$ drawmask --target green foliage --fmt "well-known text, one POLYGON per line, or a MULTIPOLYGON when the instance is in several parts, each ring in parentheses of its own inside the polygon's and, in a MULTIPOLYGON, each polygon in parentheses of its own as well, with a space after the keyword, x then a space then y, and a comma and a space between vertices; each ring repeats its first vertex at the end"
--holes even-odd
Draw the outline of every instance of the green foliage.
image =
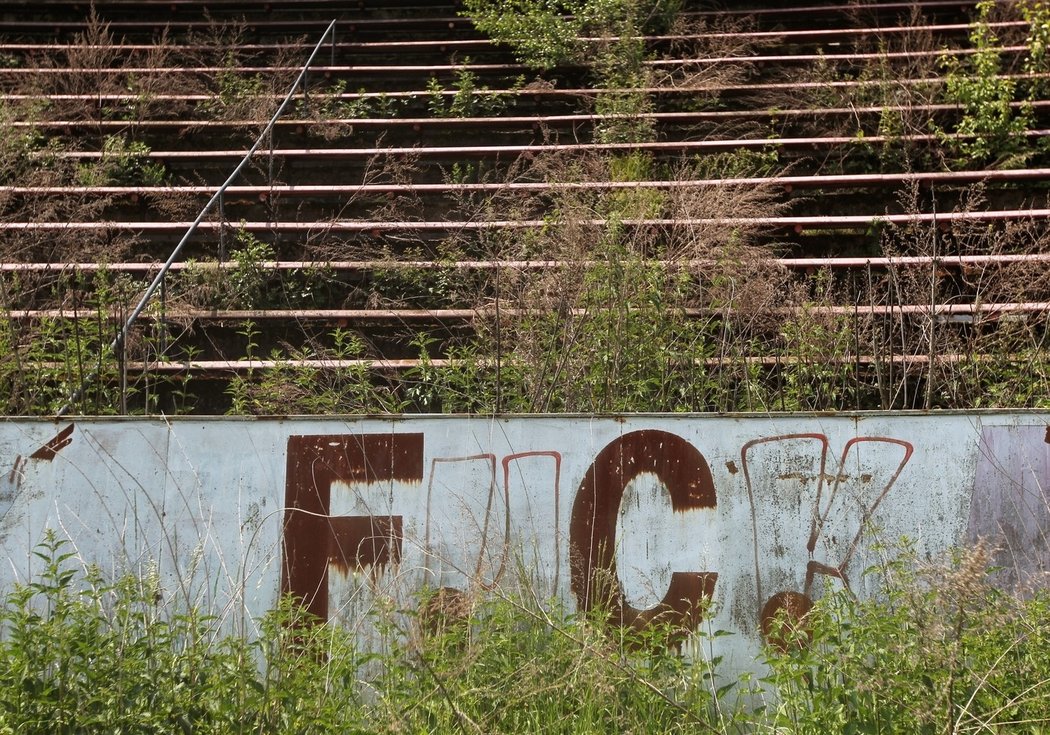
POLYGON ((575 57, 584 25, 584 17, 581 12, 586 4, 585 0, 465 0, 465 13, 471 17, 476 27, 494 39, 512 46, 522 62, 539 69, 548 69, 571 60, 575 57))
MULTIPOLYGON (((570 265, 556 276, 565 301, 559 306, 514 312, 499 319, 491 311, 478 327, 481 337, 473 343, 449 350, 450 367, 432 366, 429 340, 417 342, 422 363, 419 370, 405 379, 412 387, 411 397, 421 410, 462 411, 599 412, 699 410, 724 404, 723 385, 713 377, 704 362, 713 346, 705 322, 688 317, 683 303, 689 281, 680 274, 626 251, 612 240, 594 263, 570 265)), ((537 292, 533 302, 546 297, 537 292)))
MULTIPOLYGON (((358 335, 343 329, 335 329, 328 337, 331 347, 318 346, 289 354, 275 349, 268 357, 275 365, 232 377, 225 391, 231 402, 228 413, 234 415, 313 415, 367 413, 398 413, 405 407, 390 387, 374 381, 370 363, 365 357, 365 344, 358 335), (310 358, 331 361, 327 366, 303 365, 298 362, 310 358)), ((257 341, 259 334, 254 322, 246 322, 240 333, 245 339, 245 355, 249 360, 259 359, 257 341)))
POLYGON ((459 267, 456 263, 466 258, 463 252, 453 244, 446 243, 439 246, 433 263, 425 266, 413 265, 411 261, 426 261, 427 257, 420 249, 410 248, 400 255, 410 262, 389 261, 373 271, 369 289, 369 301, 376 301, 383 304, 394 303, 420 308, 464 308, 476 303, 488 286, 486 275, 474 269, 459 267))
POLYGON ((46 167, 54 161, 48 154, 58 151, 57 143, 48 141, 41 130, 37 128, 16 128, 7 124, 23 117, 34 117, 40 114, 40 109, 14 109, 10 102, 3 100, 0 104, 0 124, 6 131, 5 135, 0 136, 0 183, 21 183, 35 169, 46 167))
POLYGON ((213 100, 209 100, 207 104, 220 109, 224 107, 236 107, 247 101, 251 101, 263 94, 265 87, 263 80, 258 74, 245 75, 235 71, 236 60, 231 54, 227 59, 226 68, 217 73, 214 81, 216 86, 216 95, 213 100))
POLYGON ((603 90, 596 98, 595 113, 605 117, 595 127, 595 139, 601 142, 635 142, 653 139, 654 131, 652 120, 644 115, 654 109, 649 95, 641 90, 650 85, 648 72, 644 65, 647 55, 644 34, 658 32, 669 24, 680 6, 672 0, 649 0, 642 2, 621 0, 466 0, 464 13, 470 16, 478 29, 500 42, 510 45, 523 63, 542 70, 570 63, 591 65, 597 86, 603 90))
POLYGON ((380 728, 402 728, 408 732, 563 733, 659 732, 688 733, 711 729, 718 716, 712 712, 711 668, 703 660, 691 662, 678 656, 669 628, 657 628, 643 635, 620 629, 609 634, 600 627, 599 617, 573 616, 557 607, 547 611, 532 601, 497 594, 476 599, 437 593, 425 594, 414 635, 394 650, 381 685, 378 711, 389 714, 375 723, 380 728))
POLYGON ((291 598, 250 626, 258 632, 252 639, 231 634, 221 621, 169 597, 155 569, 111 581, 78 558, 67 543, 50 530, 34 552, 37 571, 30 580, 9 590, 0 609, 0 733, 200 733, 218 735, 271 735, 396 732, 433 733, 726 733, 869 734, 1045 732, 1050 718, 1050 598, 1044 591, 1021 600, 990 587, 985 576, 990 550, 981 543, 944 565, 932 565, 907 552, 873 570, 883 591, 877 599, 859 600, 843 592, 824 595, 798 625, 773 624, 778 646, 765 650, 767 673, 760 678, 718 679, 720 659, 704 655, 724 632, 695 631, 684 641, 675 627, 655 625, 644 632, 609 627, 607 610, 576 615, 527 588, 496 588, 482 594, 430 589, 404 607, 380 598, 366 621, 382 644, 366 652, 353 632, 312 618, 291 598))
MULTIPOLYGON (((58 410, 91 373, 98 371, 100 380, 93 381, 75 409, 87 414, 98 415, 120 413, 130 405, 138 410, 148 407, 155 398, 153 391, 162 380, 130 371, 123 389, 119 380, 121 360, 132 360, 155 351, 155 336, 139 329, 131 335, 131 343, 121 355, 112 355, 107 348, 118 332, 136 285, 128 278, 115 278, 108 271, 100 270, 91 278, 76 276, 52 286, 56 297, 67 296, 75 306, 76 316, 72 318, 44 315, 31 321, 8 316, 0 321, 0 404, 6 415, 28 415, 51 414, 58 410)), ((0 295, 5 303, 22 288, 20 278, 16 275, 0 279, 0 295)))
POLYGON ((466 0, 464 14, 470 17, 478 29, 495 39, 512 46, 522 62, 539 69, 548 69, 557 65, 579 61, 587 57, 587 37, 608 35, 629 28, 625 21, 638 19, 645 25, 635 26, 635 30, 656 32, 665 27, 678 9, 679 3, 666 0, 647 0, 640 2, 625 0, 466 0))
POLYGON ((856 372, 855 336, 848 316, 840 314, 827 314, 819 311, 819 304, 831 301, 827 298, 831 276, 828 271, 822 271, 815 280, 816 302, 805 303, 785 321, 781 328, 780 338, 783 342, 786 357, 782 372, 783 387, 780 399, 780 410, 840 410, 854 403, 858 382, 856 372))
POLYGON ((10 590, 0 614, 0 732, 57 735, 90 732, 129 733, 258 733, 351 732, 358 708, 355 688, 357 660, 349 640, 326 627, 305 625, 304 613, 292 604, 284 604, 261 622, 262 634, 256 642, 220 635, 218 621, 165 600, 156 573, 107 582, 96 569, 79 570, 70 546, 50 531, 35 553, 44 566, 34 581, 10 590))
POLYGON ((176 296, 198 306, 242 309, 263 308, 281 303, 280 289, 272 263, 276 260, 276 254, 272 245, 262 241, 249 231, 239 227, 235 233, 229 263, 190 261, 184 272, 172 280, 171 288, 176 296))
POLYGON ((428 81, 427 87, 428 97, 428 109, 431 115, 436 117, 459 118, 498 116, 512 99, 516 91, 524 85, 524 77, 518 77, 507 92, 495 93, 486 85, 480 85, 476 74, 466 67, 472 62, 467 56, 463 61, 464 67, 456 69, 452 87, 455 91, 451 98, 444 94, 446 88, 433 76, 428 81))
POLYGON ((104 139, 100 158, 95 163, 78 165, 76 175, 77 183, 84 186, 127 185, 159 186, 164 183, 167 175, 163 164, 151 163, 148 157, 151 148, 139 141, 129 141, 124 135, 109 135, 104 139))
POLYGON ((407 732, 454 733, 463 727, 486 733, 552 732, 581 733, 645 731, 692 732, 710 721, 712 666, 680 658, 672 644, 671 629, 657 628, 644 635, 620 630, 609 636, 590 618, 578 617, 527 598, 494 594, 478 599, 424 594, 418 614, 379 606, 372 621, 388 640, 387 649, 367 654, 359 652, 353 633, 309 618, 292 600, 285 600, 259 623, 257 640, 223 634, 219 621, 165 599, 158 576, 152 572, 107 583, 96 569, 82 570, 68 544, 50 531, 36 551, 43 568, 33 581, 10 591, 0 612, 0 731, 27 735, 93 732, 256 734, 407 732))
MULTIPOLYGON (((1022 0, 1018 5, 1022 18, 1029 24, 1029 28, 1025 43, 1027 51, 1023 69, 1027 74, 1036 74, 1046 72, 1050 61, 1050 4, 1043 0, 1022 0)), ((1043 90, 1037 82, 1032 92, 1043 90)))
POLYGON ((1002 77, 1002 61, 998 38, 989 24, 989 15, 995 7, 994 0, 983 0, 977 4, 978 18, 971 27, 970 40, 975 52, 962 61, 955 57, 944 57, 940 62, 947 72, 945 94, 948 101, 962 107, 962 117, 953 131, 963 139, 945 138, 946 142, 966 160, 986 161, 997 158, 1001 164, 1013 165, 1024 164, 1024 153, 1028 147, 1024 134, 1032 125, 1033 113, 1030 106, 1012 107, 1019 94, 1016 80, 1002 77))
POLYGON ((703 179, 722 178, 758 178, 776 175, 781 164, 778 149, 773 146, 768 146, 761 150, 743 149, 707 154, 697 157, 695 176, 703 179))
MULTIPOLYGON (((322 119, 363 119, 376 116, 373 104, 369 98, 360 96, 355 99, 344 99, 348 89, 348 85, 345 79, 334 80, 328 88, 318 92, 314 92, 296 101, 294 112, 294 117, 307 118, 314 117, 322 119)), ((360 89, 358 93, 363 93, 365 89, 360 89)))
POLYGON ((833 732, 890 734, 987 732, 1042 733, 1050 723, 1050 599, 1044 591, 1023 602, 990 587, 985 578, 988 549, 979 543, 945 567, 931 569, 908 553, 879 570, 884 591, 879 599, 860 601, 842 592, 821 599, 806 618, 797 643, 768 651, 771 673, 768 681, 777 700, 771 705, 773 726, 801 735, 833 732))

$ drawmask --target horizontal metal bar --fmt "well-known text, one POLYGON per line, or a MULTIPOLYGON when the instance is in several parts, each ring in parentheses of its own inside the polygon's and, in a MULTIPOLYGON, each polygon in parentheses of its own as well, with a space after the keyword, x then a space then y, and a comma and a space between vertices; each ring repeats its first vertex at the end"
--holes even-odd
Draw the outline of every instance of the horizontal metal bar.
MULTIPOLYGON (((945 224, 967 221, 983 221, 1044 220, 1050 218, 1050 208, 1016 210, 967 211, 942 213, 873 214, 867 215, 682 218, 651 218, 612 220, 598 218, 573 220, 571 224, 598 228, 613 225, 629 227, 683 227, 711 225, 791 228, 798 232, 810 229, 857 230, 888 224, 898 225, 928 223, 945 224)), ((543 219, 530 220, 456 221, 375 221, 341 220, 309 222, 282 222, 242 221, 233 226, 237 229, 252 232, 322 232, 380 234, 399 231, 426 232, 477 231, 501 229, 539 229, 559 227, 559 222, 543 219)), ((118 230, 159 233, 183 230, 192 223, 183 222, 127 221, 93 221, 89 222, 0 222, 0 231, 97 231, 118 230)), ((232 226, 228 223, 213 221, 201 221, 196 229, 215 231, 232 226)))
MULTIPOLYGON (((875 12, 890 10, 909 10, 913 8, 972 7, 972 0, 916 0, 912 2, 899 2, 845 3, 837 5, 819 5, 778 7, 741 10, 720 9, 716 11, 687 11, 689 16, 716 16, 741 14, 750 15, 771 15, 784 16, 819 13, 850 13, 858 11, 875 12)), ((138 0, 134 5, 146 7, 154 6, 166 10, 189 8, 199 8, 202 4, 201 0, 138 0)), ((71 5, 79 8, 84 4, 78 0, 9 0, 8 5, 30 7, 65 7, 71 5)), ((257 10, 259 3, 247 0, 208 0, 206 5, 210 7, 240 7, 257 10)), ((94 0, 93 5, 97 8, 128 8, 128 0, 94 0)), ((341 8, 347 5, 346 0, 309 0, 308 5, 335 5, 341 8)))
MULTIPOLYGON (((796 270, 814 270, 823 268, 878 269, 937 266, 945 268, 969 268, 1050 263, 1050 253, 947 256, 847 257, 809 258, 770 258, 759 262, 770 266, 796 270)), ((271 261, 259 263, 259 268, 264 271, 318 271, 371 273, 377 271, 404 269, 445 270, 511 270, 515 271, 550 270, 568 267, 585 268, 593 266, 595 261, 565 261, 553 260, 531 261, 488 260, 442 261, 376 261, 271 261)), ((104 272, 154 274, 163 264, 141 262, 137 263, 0 263, 0 273, 34 273, 60 275, 104 272)), ((713 260, 688 259, 675 261, 651 260, 646 262, 671 268, 698 269, 718 264, 713 260)), ((176 262, 169 267, 171 271, 194 269, 208 271, 231 267, 214 261, 196 261, 192 263, 176 262)))
MULTIPOLYGON (((410 359, 298 359, 291 358, 277 360, 263 359, 241 360, 197 360, 177 362, 156 362, 128 361, 124 366, 131 373, 172 374, 190 373, 217 376, 228 373, 244 374, 259 370, 290 369, 341 370, 363 368, 379 373, 398 373, 423 367, 444 368, 477 364, 454 359, 430 358, 426 360, 410 359)), ((744 365, 774 368, 799 364, 806 365, 816 364, 814 360, 798 358, 789 354, 784 355, 734 356, 696 360, 694 364, 718 369, 744 365)), ((924 366, 932 363, 929 354, 894 354, 885 356, 830 357, 822 360, 822 364, 859 365, 864 367, 878 365, 924 366)), ((1031 364, 1031 355, 973 354, 943 354, 934 356, 932 362, 945 365, 962 363, 1009 362, 1020 365, 1031 364)), ((65 369, 65 363, 39 363, 39 369, 65 369)), ((493 360, 486 364, 496 365, 493 360)))
MULTIPOLYGON (((385 130, 394 127, 412 127, 418 129, 428 127, 495 126, 508 127, 517 126, 528 127, 570 125, 621 120, 651 120, 662 123, 755 118, 784 119, 796 117, 878 115, 895 112, 951 112, 963 110, 959 104, 921 104, 905 106, 886 106, 744 110, 717 110, 674 112, 646 112, 635 114, 585 114, 482 117, 435 117, 409 118, 395 117, 306 119, 302 118, 288 118, 277 121, 276 126, 304 128, 350 126, 355 128, 374 127, 385 130)), ((125 120, 83 120, 9 121, 7 127, 32 129, 45 128, 75 129, 87 126, 93 130, 109 128, 123 130, 131 126, 141 129, 161 128, 195 129, 202 128, 236 129, 257 124, 250 120, 225 120, 151 119, 130 123, 125 120)), ((1009 102, 1010 109, 1035 109, 1050 108, 1050 100, 1009 102)))
MULTIPOLYGON (((696 58, 662 58, 643 61, 641 66, 655 68, 686 68, 694 66, 737 64, 784 64, 818 62, 855 62, 865 60, 883 60, 976 55, 977 50, 972 48, 942 49, 931 50, 861 53, 782 54, 735 56, 712 56, 696 58)), ((274 74, 299 72, 299 67, 269 65, 213 66, 125 66, 104 67, 0 67, 0 76, 41 76, 86 74, 97 75, 140 74, 190 75, 227 73, 240 74, 274 74)), ((430 74, 449 74, 457 72, 484 73, 520 73, 529 71, 531 67, 521 63, 485 63, 474 62, 446 64, 400 64, 322 65, 311 67, 312 71, 324 76, 364 74, 406 74, 415 76, 430 74)), ((1028 53, 1028 47, 1022 46, 1003 46, 997 49, 1000 54, 1028 53)), ((389 48, 403 51, 402 44, 391 42, 389 48)), ((674 37, 678 41, 689 41, 690 36, 674 37)), ((694 39, 707 38, 697 35, 694 39)))
MULTIPOLYGON (((509 95, 537 99, 594 97, 604 94, 637 93, 664 96, 694 96, 702 92, 756 92, 760 91, 838 88, 864 88, 885 85, 881 79, 861 79, 857 80, 800 81, 777 83, 750 83, 692 86, 660 86, 629 88, 605 88, 601 87, 577 88, 542 87, 526 89, 477 89, 471 93, 480 97, 509 95)), ((324 95, 325 100, 344 101, 368 99, 408 99, 427 100, 434 96, 451 97, 461 93, 453 88, 436 91, 422 89, 373 92, 349 92, 336 95, 324 95)), ((5 99, 16 101, 48 100, 52 101, 133 102, 141 98, 134 93, 108 94, 84 94, 6 94, 5 99)), ((157 94, 150 97, 152 101, 196 102, 214 99, 212 94, 157 94)), ((944 77, 893 80, 896 86, 939 86, 945 83, 944 77)), ((991 78, 999 80, 1041 80, 1050 78, 1050 73, 1002 74, 991 78)), ((277 98, 277 95, 261 94, 258 99, 277 98)), ((295 95, 292 99, 304 99, 302 93, 295 95)))
MULTIPOLYGON (((428 322, 469 321, 492 318, 498 314, 510 318, 541 314, 542 310, 511 307, 484 307, 475 309, 285 309, 223 310, 169 309, 163 314, 143 314, 138 318, 147 320, 220 322, 225 321, 273 321, 282 320, 368 323, 379 322, 428 322)), ((979 303, 872 305, 810 305, 802 307, 785 307, 756 310, 762 313, 787 315, 804 314, 845 316, 904 315, 977 315, 997 316, 1003 314, 1050 312, 1050 302, 1017 302, 1013 303, 979 303)), ((89 309, 5 309, 0 311, 0 317, 15 320, 55 319, 60 320, 84 319, 93 320, 101 318, 114 321, 123 319, 121 312, 89 309)), ((681 311, 688 317, 699 318, 731 314, 733 310, 686 308, 681 311)), ((595 309, 570 309, 563 313, 581 318, 594 313, 595 309)))
MULTIPOLYGON (((875 38, 881 38, 887 35, 896 35, 914 33, 932 34, 943 33, 969 33, 973 27, 971 23, 953 23, 947 24, 912 25, 872 27, 824 28, 793 29, 758 31, 726 31, 707 34, 708 39, 735 39, 788 41, 806 39, 858 36, 869 36, 875 38)), ((1001 30, 1013 28, 1027 28, 1030 24, 1025 20, 989 22, 985 25, 991 30, 1001 30)))
MULTIPOLYGON (((907 183, 946 184, 1043 180, 1050 181, 1050 168, 1006 169, 869 174, 720 178, 714 179, 639 181, 540 182, 403 184, 285 185, 230 186, 225 190, 232 195, 268 198, 272 195, 292 197, 351 196, 373 194, 426 194, 431 193, 524 191, 541 193, 550 191, 583 190, 678 189, 727 187, 838 188, 899 185, 907 183)), ((73 194, 162 196, 201 195, 214 193, 213 187, 197 186, 59 186, 48 187, 29 186, 0 186, 0 192, 15 195, 68 195, 73 194)))
MULTIPOLYGON (((842 136, 674 141, 631 143, 596 143, 504 145, 331 148, 276 148, 271 153, 276 158, 371 158, 379 156, 408 157, 475 157, 537 155, 547 153, 624 152, 639 151, 662 152, 666 151, 685 152, 723 151, 744 148, 817 148, 825 146, 917 143, 925 142, 938 143, 945 139, 968 140, 975 136, 962 134, 910 134, 894 136, 842 136)), ((144 157, 162 161, 238 158, 246 155, 242 149, 219 150, 151 151, 144 157)), ((75 160, 93 160, 105 157, 107 153, 99 151, 70 151, 47 154, 54 157, 75 160)), ((1050 130, 1025 130, 1022 137, 1039 138, 1050 136, 1050 130)), ((269 156, 271 151, 256 151, 255 156, 269 156)))
MULTIPOLYGON (((595 264, 592 260, 461 260, 454 261, 424 260, 272 260, 258 264, 261 271, 316 271, 361 273, 405 269, 430 270, 479 270, 539 271, 566 268, 589 268, 595 264)), ((771 267, 802 271, 811 271, 823 269, 858 269, 921 268, 935 265, 941 268, 974 268, 1050 264, 1050 253, 1027 253, 1021 254, 924 256, 916 255, 893 257, 841 257, 769 258, 758 262, 771 267)), ((70 262, 66 264, 49 264, 45 262, 0 262, 0 273, 34 273, 56 275, 72 275, 104 272, 151 274, 161 269, 159 262, 70 262)), ((717 265, 715 260, 688 259, 684 260, 649 260, 650 264, 674 268, 699 269, 717 265)), ((174 272, 192 269, 206 271, 229 267, 220 265, 215 261, 195 261, 191 262, 174 262, 169 269, 174 272)))

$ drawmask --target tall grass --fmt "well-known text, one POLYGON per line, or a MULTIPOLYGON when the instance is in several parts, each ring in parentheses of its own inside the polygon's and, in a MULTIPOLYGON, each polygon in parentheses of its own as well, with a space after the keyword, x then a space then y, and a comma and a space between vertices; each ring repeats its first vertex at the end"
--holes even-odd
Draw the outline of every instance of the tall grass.
POLYGON ((922 569, 910 558, 881 570, 888 588, 881 600, 863 602, 837 595, 818 602, 801 626, 778 637, 779 646, 765 650, 769 673, 762 681, 741 678, 715 688, 716 661, 694 654, 712 641, 680 642, 674 630, 657 628, 643 634, 606 628, 602 620, 497 592, 475 599, 453 594, 422 595, 417 611, 385 610, 372 621, 392 644, 380 652, 360 651, 351 632, 307 618, 290 600, 264 618, 254 641, 220 632, 219 622, 196 610, 175 609, 152 574, 106 582, 97 571, 82 566, 54 534, 35 550, 45 564, 37 578, 8 592, 0 613, 0 733, 644 733, 657 732, 884 733, 1045 732, 1050 719, 1050 600, 1045 593, 1022 599, 999 593, 986 586, 983 547, 942 569, 922 569))

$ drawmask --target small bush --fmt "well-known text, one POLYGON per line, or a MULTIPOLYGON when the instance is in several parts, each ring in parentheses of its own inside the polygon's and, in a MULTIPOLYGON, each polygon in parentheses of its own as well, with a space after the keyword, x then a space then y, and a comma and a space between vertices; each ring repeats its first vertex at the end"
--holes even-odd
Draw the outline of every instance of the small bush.
POLYGON ((980 543, 945 565, 920 564, 910 553, 883 569, 884 597, 862 602, 843 592, 820 600, 806 618, 803 646, 784 646, 768 653, 775 702, 770 724, 794 733, 938 733, 1001 732, 1042 733, 1050 722, 1050 596, 1044 591, 1024 601, 990 587, 986 577, 989 549, 980 543))
POLYGON ((767 675, 760 684, 746 674, 737 681, 716 679, 718 661, 701 655, 713 643, 700 631, 684 643, 677 628, 655 627, 643 633, 608 627, 606 611, 576 614, 527 594, 497 589, 475 594, 446 589, 420 595, 415 609, 401 609, 391 600, 379 603, 368 622, 386 643, 382 651, 360 651, 353 632, 312 619, 290 598, 258 622, 254 640, 231 634, 220 620, 168 600, 155 572, 107 582, 96 569, 81 567, 66 543, 50 531, 35 552, 44 568, 31 582, 10 589, 0 610, 0 733, 289 733, 699 733, 1043 733, 1050 720, 1050 599, 1045 591, 1022 599, 991 589, 985 576, 990 550, 982 544, 942 566, 924 564, 907 554, 878 570, 884 593, 879 599, 860 601, 843 592, 820 599, 798 625, 771 630, 767 675))

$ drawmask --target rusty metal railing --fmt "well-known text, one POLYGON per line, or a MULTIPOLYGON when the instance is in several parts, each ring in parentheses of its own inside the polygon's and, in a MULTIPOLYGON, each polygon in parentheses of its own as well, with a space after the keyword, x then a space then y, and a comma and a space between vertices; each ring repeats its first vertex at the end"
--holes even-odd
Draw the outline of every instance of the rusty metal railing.
MULTIPOLYGON (((217 204, 221 205, 225 191, 237 178, 270 136, 277 121, 284 113, 300 88, 305 92, 305 85, 309 69, 329 37, 334 51, 336 19, 333 19, 321 36, 288 92, 256 140, 225 181, 216 191, 188 228, 140 299, 117 335, 106 350, 110 353, 119 353, 125 344, 128 333, 157 290, 161 288, 168 271, 209 213, 217 204)), ((84 378, 55 416, 60 418, 66 415, 83 395, 89 385, 97 379, 99 371, 96 367, 84 378)), ((99 365, 105 355, 105 351, 100 358, 99 365)))

